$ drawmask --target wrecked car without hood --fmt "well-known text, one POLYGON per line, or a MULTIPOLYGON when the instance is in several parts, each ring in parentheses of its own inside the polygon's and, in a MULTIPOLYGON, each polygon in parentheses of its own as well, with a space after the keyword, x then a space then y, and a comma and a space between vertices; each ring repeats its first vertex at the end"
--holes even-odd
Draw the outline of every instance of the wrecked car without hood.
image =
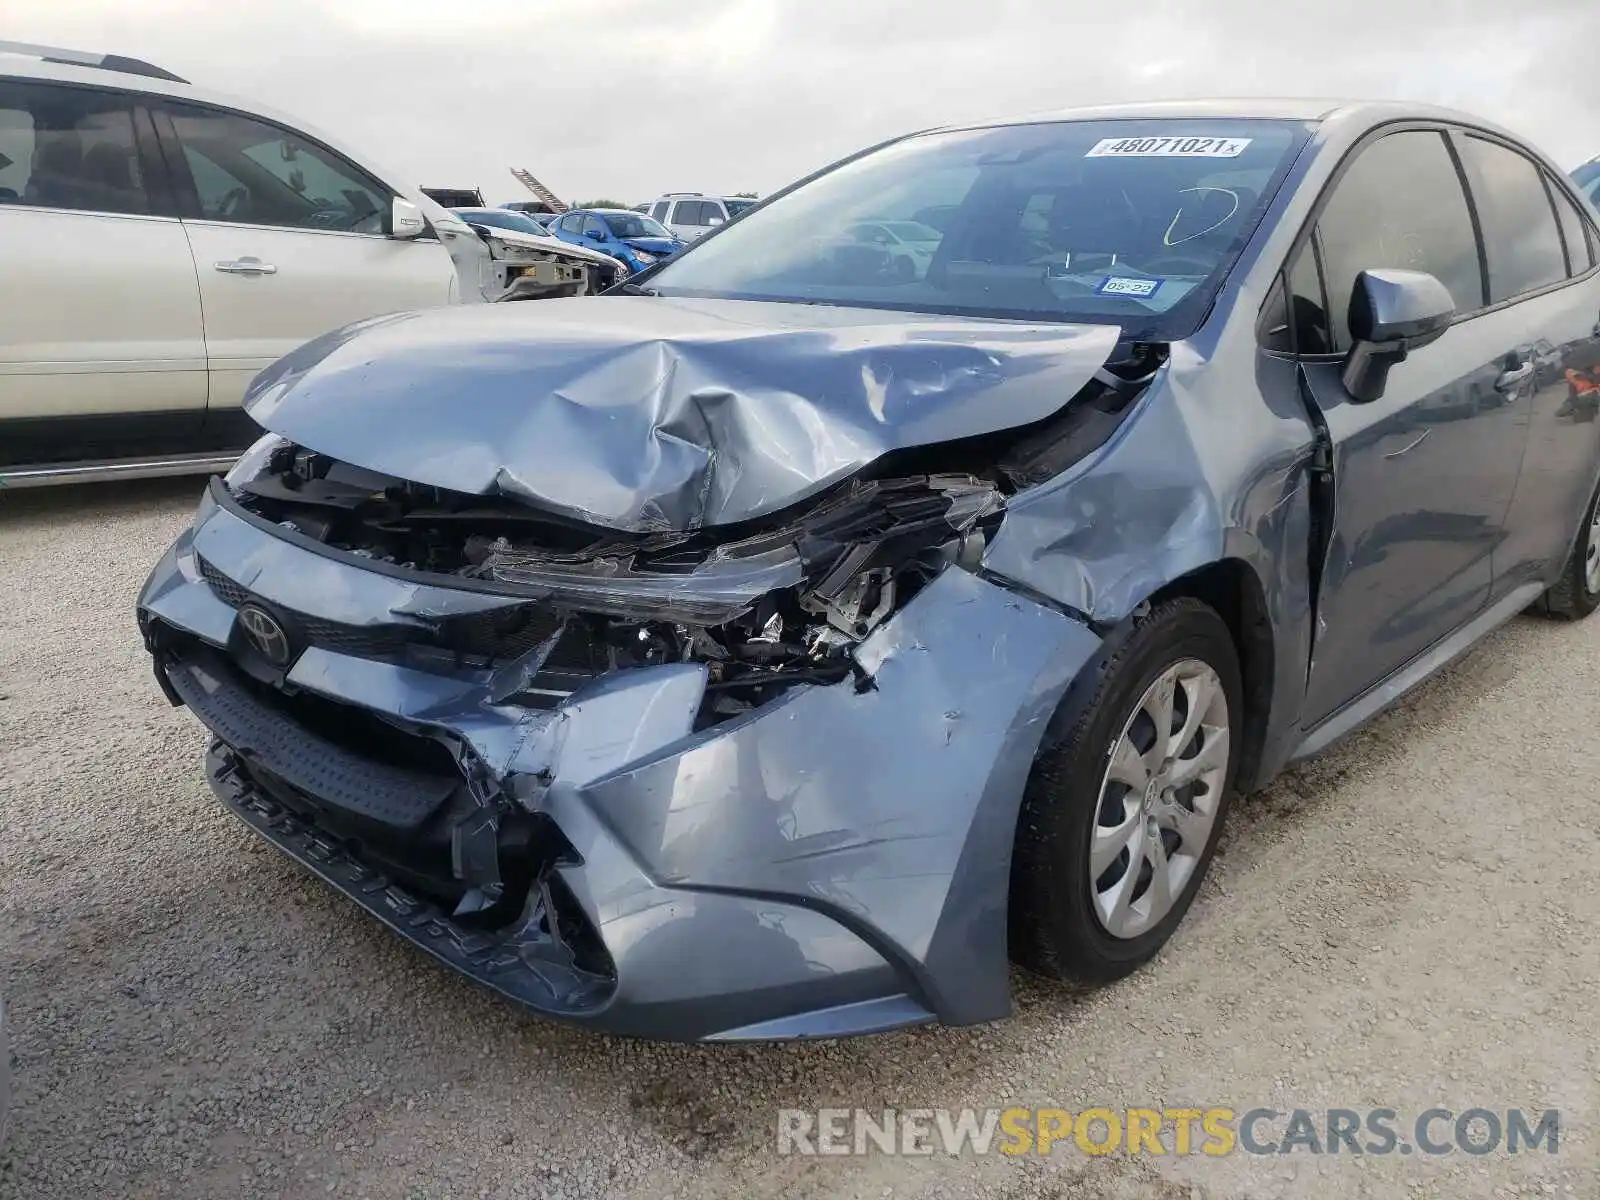
POLYGON ((270 433, 207 495, 139 598, 139 620, 162 687, 213 731, 209 781, 235 815, 421 948, 534 1011, 616 1032, 691 1041, 808 1037, 1008 1014, 1007 957, 1057 977, 1108 981, 1152 958, 1195 899, 1234 788, 1248 789, 1349 731, 1530 602, 1576 617, 1600 604, 1596 404, 1565 381, 1598 359, 1592 219, 1546 159, 1461 114, 1386 105, 1258 102, 1093 110, 911 136, 835 165, 598 300, 549 300, 535 328, 496 305, 372 319, 307 344, 254 381, 248 409, 270 433), (853 251, 843 229, 937 210, 942 237, 915 278, 853 251), (1538 238, 1501 239, 1515 220, 1538 238))

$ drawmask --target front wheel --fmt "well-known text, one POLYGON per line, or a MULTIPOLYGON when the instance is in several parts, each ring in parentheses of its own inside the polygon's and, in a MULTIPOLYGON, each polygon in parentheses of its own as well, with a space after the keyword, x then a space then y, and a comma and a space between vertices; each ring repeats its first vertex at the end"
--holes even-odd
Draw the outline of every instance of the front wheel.
POLYGON ((1545 610, 1552 615, 1574 620, 1586 617, 1600 607, 1600 489, 1590 501, 1577 537, 1557 582, 1544 594, 1543 601, 1545 610))
POLYGON ((1153 957, 1178 925, 1200 886, 1215 849, 1232 789, 1243 710, 1239 665, 1227 627, 1211 608, 1186 597, 1162 604, 1137 619, 1099 669, 1098 687, 1079 713, 1058 717, 1070 727, 1051 730, 1029 776, 1014 846, 1009 931, 1011 954, 1020 965, 1055 978, 1101 983, 1123 977, 1153 957))

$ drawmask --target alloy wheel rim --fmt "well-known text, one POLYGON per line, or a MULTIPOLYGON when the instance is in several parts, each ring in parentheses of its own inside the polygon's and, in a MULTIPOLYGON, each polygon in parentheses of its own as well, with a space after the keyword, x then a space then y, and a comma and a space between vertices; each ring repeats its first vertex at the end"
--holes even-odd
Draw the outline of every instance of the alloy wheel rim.
POLYGON ((1585 550, 1585 579, 1588 592, 1594 594, 1600 591, 1600 504, 1597 504, 1591 515, 1585 550))
MULTIPOLYGON (((1100 789, 1088 850, 1091 897, 1100 926, 1113 937, 1125 940, 1141 936, 1169 914, 1188 888, 1210 841, 1223 794, 1231 734, 1227 698, 1217 671, 1198 659, 1184 659, 1167 667, 1147 688, 1113 744, 1100 789)), ((1600 548, 1600 534, 1591 536, 1600 548)))

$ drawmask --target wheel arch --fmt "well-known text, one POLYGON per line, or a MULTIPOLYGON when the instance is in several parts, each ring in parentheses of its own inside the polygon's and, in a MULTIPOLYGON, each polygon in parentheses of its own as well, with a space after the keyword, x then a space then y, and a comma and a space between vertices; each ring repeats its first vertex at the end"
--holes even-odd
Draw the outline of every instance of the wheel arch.
POLYGON ((1276 644, 1264 586, 1255 570, 1241 558, 1223 558, 1207 564, 1178 577, 1149 596, 1145 603, 1154 605, 1183 596, 1196 599, 1215 611, 1228 628, 1239 662, 1245 705, 1239 761, 1236 772, 1236 789, 1243 794, 1262 783, 1263 758, 1274 697, 1276 644))

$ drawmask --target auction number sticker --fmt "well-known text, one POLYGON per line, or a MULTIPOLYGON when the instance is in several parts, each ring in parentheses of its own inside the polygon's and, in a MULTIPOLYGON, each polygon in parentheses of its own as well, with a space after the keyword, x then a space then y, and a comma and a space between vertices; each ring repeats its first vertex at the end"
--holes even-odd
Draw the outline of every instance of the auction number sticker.
POLYGON ((1133 297, 1146 298, 1153 295, 1160 286, 1161 280, 1124 277, 1105 277, 1095 289, 1097 294, 1106 295, 1119 295, 1133 297))
POLYGON ((1198 157, 1231 158, 1238 157, 1249 145, 1252 139, 1196 136, 1150 136, 1101 139, 1084 157, 1198 157))

